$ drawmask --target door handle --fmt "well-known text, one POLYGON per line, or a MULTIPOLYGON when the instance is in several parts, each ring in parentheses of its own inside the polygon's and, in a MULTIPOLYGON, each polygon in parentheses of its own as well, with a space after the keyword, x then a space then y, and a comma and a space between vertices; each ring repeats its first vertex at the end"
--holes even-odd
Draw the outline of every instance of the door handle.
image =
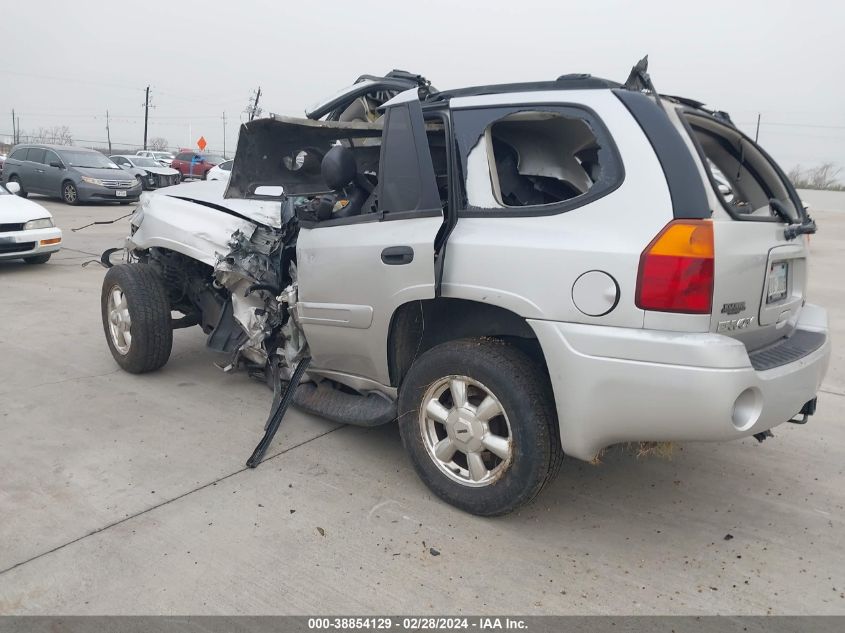
POLYGON ((384 249, 381 254, 381 259, 384 264, 391 265, 402 265, 412 263, 414 256, 414 252, 412 247, 408 246, 393 246, 384 249))
POLYGON ((37 173, 45 173, 45 170, 41 169, 36 169, 37 173))

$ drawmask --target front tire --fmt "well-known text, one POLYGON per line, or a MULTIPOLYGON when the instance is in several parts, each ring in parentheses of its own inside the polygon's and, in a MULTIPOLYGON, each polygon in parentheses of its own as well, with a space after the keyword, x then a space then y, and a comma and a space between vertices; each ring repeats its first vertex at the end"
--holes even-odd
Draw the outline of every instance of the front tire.
POLYGON ((65 181, 62 185, 62 197, 65 203, 74 206, 80 203, 79 202, 78 191, 73 182, 69 181, 65 181))
POLYGON ((119 366, 128 372, 138 374, 156 370, 165 365, 172 350, 172 335, 170 305, 166 291, 156 272, 146 264, 131 263, 112 266, 105 275, 101 296, 101 311, 105 336, 112 355, 119 366))
POLYGON ((554 403, 548 378, 531 359, 515 347, 499 340, 483 339, 465 339, 441 344, 424 353, 408 371, 400 391, 400 432, 403 443, 419 476, 434 493, 449 503, 470 513, 486 516, 506 514, 531 501, 559 471, 562 455, 554 403))

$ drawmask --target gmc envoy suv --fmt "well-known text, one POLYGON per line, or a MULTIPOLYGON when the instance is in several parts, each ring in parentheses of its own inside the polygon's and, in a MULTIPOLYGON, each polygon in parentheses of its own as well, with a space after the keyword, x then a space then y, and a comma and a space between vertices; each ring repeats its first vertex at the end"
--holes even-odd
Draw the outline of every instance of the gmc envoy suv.
POLYGON ((397 70, 384 77, 363 76, 350 88, 298 118, 275 116, 243 124, 230 183, 190 183, 144 195, 133 217, 122 263, 109 268, 102 288, 102 315, 107 344, 120 367, 138 373, 161 368, 170 354, 173 328, 199 325, 208 336, 207 346, 275 387, 274 404, 268 424, 278 426, 286 403, 341 423, 371 426, 398 421, 402 441, 419 476, 441 499, 480 516, 507 513, 532 499, 557 474, 563 455, 591 461, 603 448, 615 443, 764 438, 780 423, 807 421, 831 354, 826 311, 807 301, 807 234, 816 230, 787 177, 767 153, 732 124, 729 116, 689 99, 657 94, 642 61, 623 84, 586 75, 567 75, 551 81, 436 91, 424 78, 397 70))

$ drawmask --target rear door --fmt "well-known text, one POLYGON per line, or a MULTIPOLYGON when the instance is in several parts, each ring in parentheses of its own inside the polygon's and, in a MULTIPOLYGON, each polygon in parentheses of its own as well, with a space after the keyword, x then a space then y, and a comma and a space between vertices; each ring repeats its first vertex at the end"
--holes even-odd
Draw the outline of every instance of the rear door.
POLYGON ((776 163, 755 143, 735 128, 699 111, 680 112, 681 120, 698 152, 708 184, 707 192, 713 211, 715 267, 711 330, 743 341, 750 351, 766 346, 790 334, 795 327, 805 298, 807 279, 807 238, 802 235, 788 240, 785 227, 803 223, 806 216, 796 192, 776 163))

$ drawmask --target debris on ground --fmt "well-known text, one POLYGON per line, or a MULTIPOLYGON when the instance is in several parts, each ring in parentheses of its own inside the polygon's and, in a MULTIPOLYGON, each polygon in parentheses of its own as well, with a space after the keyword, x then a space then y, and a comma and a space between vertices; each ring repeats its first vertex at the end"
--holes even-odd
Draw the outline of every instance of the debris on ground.
POLYGON ((326 532, 325 531, 322 527, 318 527, 316 529, 317 531, 321 536, 325 537, 326 532))
POLYGON ((432 556, 438 556, 440 555, 440 551, 432 547, 430 549, 429 547, 429 552, 431 555, 432 556))

